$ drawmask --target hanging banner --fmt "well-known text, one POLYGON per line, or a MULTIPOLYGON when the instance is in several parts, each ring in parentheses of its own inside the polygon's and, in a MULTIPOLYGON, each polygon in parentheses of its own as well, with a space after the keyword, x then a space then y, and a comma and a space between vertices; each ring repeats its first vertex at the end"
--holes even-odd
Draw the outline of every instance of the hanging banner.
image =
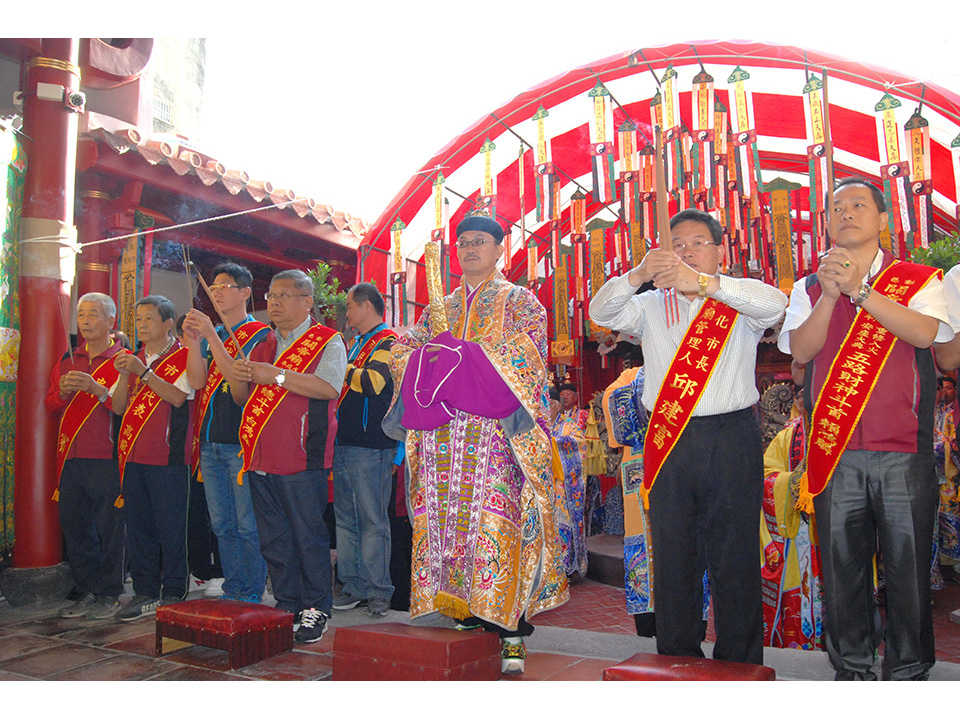
POLYGON ((933 207, 932 200, 933 184, 931 172, 930 137, 929 122, 921 116, 919 107, 905 125, 904 132, 911 163, 910 192, 914 212, 915 226, 911 244, 908 244, 908 251, 918 247, 928 248, 932 229, 933 207))
POLYGON ((390 276, 392 315, 392 324, 396 327, 402 327, 408 325, 407 306, 407 280, 404 268, 404 259, 402 253, 401 235, 406 226, 402 220, 398 220, 391 226, 392 238, 393 270, 390 276))
MULTIPOLYGON (((586 230, 589 240, 589 278, 590 282, 589 295, 590 300, 595 295, 606 281, 607 277, 606 240, 606 230, 613 227, 614 223, 599 219, 595 219, 586 225, 586 230)), ((590 335, 605 334, 607 330, 590 320, 590 335)), ((589 317, 589 299, 584 313, 589 317)))
POLYGON ((789 296, 795 280, 795 269, 794 264, 790 209, 790 192, 800 188, 800 184, 790 182, 778 177, 766 184, 766 190, 771 193, 770 208, 770 220, 772 240, 774 248, 776 285, 780 290, 789 296))

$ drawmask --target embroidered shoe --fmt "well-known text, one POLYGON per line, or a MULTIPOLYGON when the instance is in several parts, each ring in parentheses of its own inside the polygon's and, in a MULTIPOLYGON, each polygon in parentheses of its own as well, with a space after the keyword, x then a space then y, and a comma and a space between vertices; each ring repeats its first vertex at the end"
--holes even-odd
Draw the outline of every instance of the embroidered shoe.
POLYGON ((457 621, 454 628, 454 629, 460 631, 477 631, 484 630, 481 621, 475 617, 471 616, 457 621))
POLYGON ((97 597, 94 593, 88 592, 83 595, 75 602, 60 609, 58 614, 62 618, 72 618, 85 616, 96 604, 97 597))
POLYGON ((126 606, 117 613, 117 619, 121 621, 132 621, 150 615, 154 615, 161 602, 159 598, 153 598, 143 595, 136 595, 132 599, 126 606))
POLYGON ((503 641, 501 655, 501 672, 504 674, 522 674, 524 671, 525 658, 526 654, 524 644, 522 638, 505 638, 503 641))
POLYGON ((311 643, 319 641, 326 631, 326 623, 329 616, 325 613, 314 608, 303 609, 300 615, 300 625, 294 635, 295 642, 304 643, 311 643))

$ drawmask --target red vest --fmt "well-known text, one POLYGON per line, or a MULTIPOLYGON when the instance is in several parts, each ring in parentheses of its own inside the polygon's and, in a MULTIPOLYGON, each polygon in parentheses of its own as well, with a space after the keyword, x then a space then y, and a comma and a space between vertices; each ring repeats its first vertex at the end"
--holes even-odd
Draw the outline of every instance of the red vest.
MULTIPOLYGON (((311 469, 328 469, 332 467, 334 442, 337 434, 337 399, 329 400, 311 399, 289 391, 284 400, 279 404, 260 434, 253 451, 249 470, 281 475, 289 475, 311 469)), ((250 352, 250 361, 274 363, 277 345, 277 334, 273 331, 250 352)), ((321 351, 310 364, 299 371, 306 374, 313 373, 324 355, 321 351)), ((335 331, 323 328, 333 335, 335 331)))
MULTIPOLYGON (((894 346, 846 449, 851 450, 887 451, 915 453, 919 451, 932 451, 933 439, 932 432, 934 407, 936 395, 936 373, 932 349, 919 349, 899 340, 894 346)), ((806 366, 805 403, 811 408, 810 400, 819 396, 833 359, 837 354, 856 316, 856 307, 845 297, 841 297, 835 305, 824 346, 814 359, 806 366)), ((819 283, 813 282, 805 288, 813 306, 823 293, 819 283)), ((894 260, 893 255, 884 250, 882 270, 887 268, 894 260)))
MULTIPOLYGON (((162 400, 143 427, 133 445, 127 461, 148 465, 180 465, 189 463, 191 445, 189 433, 190 425, 190 402, 186 401, 178 408, 162 400)), ((156 359, 152 367, 157 367, 163 360, 181 348, 179 341, 175 341, 168 352, 156 359)), ((128 377, 129 389, 129 397, 132 402, 138 378, 131 373, 128 377)), ((145 363, 145 352, 142 348, 136 356, 145 363)), ((162 378, 172 385, 178 378, 162 378)))

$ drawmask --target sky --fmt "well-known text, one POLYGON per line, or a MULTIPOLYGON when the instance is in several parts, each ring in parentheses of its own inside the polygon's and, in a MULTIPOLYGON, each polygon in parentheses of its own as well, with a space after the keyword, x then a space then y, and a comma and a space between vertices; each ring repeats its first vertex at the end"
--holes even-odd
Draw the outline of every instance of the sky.
POLYGON ((230 165, 372 222, 424 161, 471 124, 526 89, 577 66, 640 48, 687 41, 740 39, 795 45, 879 66, 960 90, 951 32, 956 33, 951 20, 935 23, 933 10, 942 0, 926 3, 916 16, 924 21, 922 30, 910 31, 903 3, 853 3, 817 0, 792 5, 776 2, 603 3, 537 2, 440 3, 415 1, 406 3, 360 3, 336 10, 298 3, 280 19, 265 19, 266 32, 257 38, 249 32, 260 23, 259 15, 235 34, 214 31, 207 35, 206 97, 202 149, 230 165))

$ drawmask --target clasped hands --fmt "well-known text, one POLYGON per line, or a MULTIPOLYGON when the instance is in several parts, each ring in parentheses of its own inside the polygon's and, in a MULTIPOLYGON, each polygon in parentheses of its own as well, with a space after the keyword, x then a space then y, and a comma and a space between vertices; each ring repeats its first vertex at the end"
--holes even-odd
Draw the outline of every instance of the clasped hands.
POLYGON ((859 292, 864 273, 851 253, 840 247, 832 247, 820 260, 820 264, 817 271, 817 276, 824 295, 834 299, 838 298, 840 294, 855 297, 859 292))
POLYGON ((638 287, 652 280, 657 288, 671 288, 683 293, 696 293, 699 289, 699 271, 689 266, 674 251, 663 248, 652 248, 644 257, 641 263, 630 272, 630 284, 638 287))
POLYGON ((232 378, 234 382, 254 383, 260 385, 266 385, 275 384, 277 376, 280 372, 279 368, 269 363, 255 362, 248 359, 238 358, 233 364, 231 371, 232 378))

